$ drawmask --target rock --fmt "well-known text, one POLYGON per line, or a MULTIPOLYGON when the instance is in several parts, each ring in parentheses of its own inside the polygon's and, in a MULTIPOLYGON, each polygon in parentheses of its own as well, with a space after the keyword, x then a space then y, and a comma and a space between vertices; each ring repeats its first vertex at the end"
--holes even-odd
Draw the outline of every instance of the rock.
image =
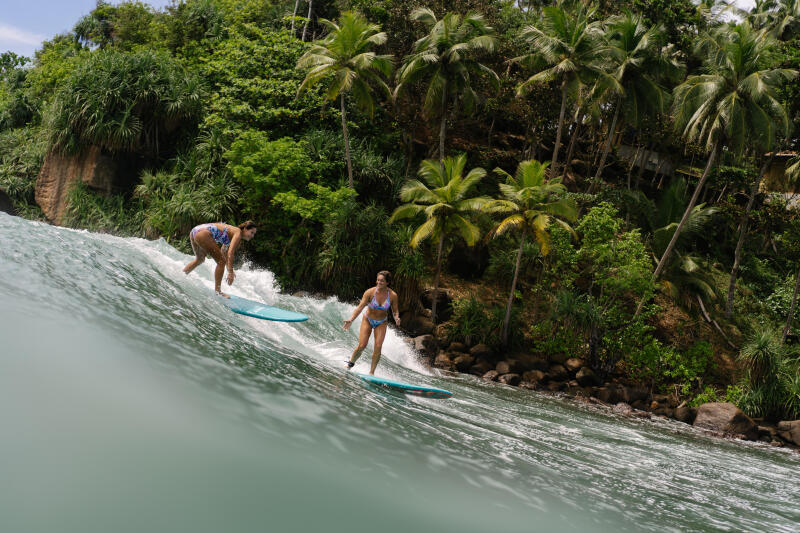
POLYGON ((95 190, 107 195, 114 193, 129 192, 137 182, 141 166, 135 156, 128 157, 119 155, 114 157, 107 155, 97 146, 92 146, 76 155, 63 155, 55 151, 48 153, 37 176, 35 188, 35 199, 46 217, 55 224, 61 224, 63 215, 67 207, 69 190, 77 183, 82 183, 95 190))
POLYGON ((531 382, 522 380, 518 386, 520 388, 521 388, 529 390, 537 390, 540 386, 536 383, 531 382))
POLYGON ((433 363, 435 367, 440 368, 448 369, 452 368, 452 363, 447 352, 440 352, 436 357, 433 363))
POLYGON ((456 368, 460 372, 468 372, 472 366, 475 362, 475 358, 468 354, 459 354, 453 353, 451 358, 456 368))
POLYGON ((766 436, 766 442, 771 442, 777 435, 777 429, 773 427, 769 426, 758 426, 758 431, 762 441, 766 436))
POLYGON ((531 370, 525 372, 522 376, 522 380, 533 383, 537 383, 545 381, 546 377, 545 373, 539 370, 531 370))
POLYGON ((450 352, 460 352, 464 353, 468 352, 468 348, 464 343, 458 342, 451 342, 448 348, 450 352))
POLYGON ((551 364, 556 364, 563 365, 569 358, 568 354, 558 353, 554 354, 551 354, 549 357, 551 364))
POLYGON ((573 373, 573 374, 579 371, 584 365, 584 361, 579 358, 572 357, 567 359, 564 363, 564 367, 566 368, 568 372, 573 373))
POLYGON ((619 414, 625 416, 630 416, 633 411, 633 409, 629 404, 622 402, 615 404, 612 410, 615 414, 619 414))
POLYGON ((498 379, 499 375, 496 370, 490 370, 483 375, 482 378, 488 381, 495 381, 498 379))
POLYGON ((604 403, 611 404, 615 398, 614 392, 611 388, 607 387, 601 387, 596 389, 594 396, 599 400, 604 403))
POLYGON ((620 399, 625 403, 632 405, 637 401, 644 401, 648 398, 649 394, 647 390, 642 388, 636 387, 621 387, 619 392, 620 394, 620 399))
POLYGON ((713 431, 720 431, 729 434, 740 434, 749 440, 757 440, 758 436, 758 430, 755 423, 737 407, 733 404, 728 402, 711 402, 702 405, 698 408, 696 417, 693 424, 696 427, 713 431))
POLYGON ((431 320, 425 317, 418 315, 414 315, 410 313, 405 313, 401 318, 402 328, 412 336, 416 336, 430 334, 434 331, 435 326, 431 320))
POLYGON ((651 401, 650 405, 649 406, 649 410, 654 411, 660 407, 660 406, 659 402, 655 401, 651 401))
POLYGON ((446 348, 450 345, 447 341, 449 325, 447 324, 436 324, 433 334, 440 340, 440 345, 444 348, 446 348))
POLYGON ((526 356, 520 359, 520 363, 525 370, 537 370, 546 371, 550 366, 548 362, 545 358, 538 356, 526 356))
POLYGON ((550 380, 555 381, 566 381, 569 377, 567 372, 565 368, 560 364, 556 364, 549 367, 547 374, 550 380))
POLYGON ((690 407, 683 405, 685 406, 680 406, 674 409, 673 413, 673 417, 677 420, 688 424, 692 424, 696 416, 696 409, 690 407))
POLYGON ((644 411, 646 409, 647 405, 645 401, 643 400, 637 400, 629 404, 635 409, 644 411))
POLYGON ((307 298, 311 296, 310 292, 305 291, 301 290, 293 293, 292 296, 298 298, 307 298))
POLYGON ((585 366, 579 369, 576 375, 576 379, 580 384, 582 386, 596 386, 601 384, 600 378, 588 367, 585 366))
POLYGON ((780 421, 777 426, 777 430, 780 437, 787 441, 796 445, 800 446, 800 420, 795 420, 793 421, 780 421))
POLYGON ((429 357, 432 357, 439 352, 438 340, 431 334, 426 334, 414 338, 414 349, 423 354, 429 357))
POLYGON ((12 201, 5 191, 0 190, 0 211, 5 212, 15 217, 17 214, 12 201))
POLYGON ((493 365, 486 361, 479 360, 469 368, 469 373, 478 376, 482 376, 488 372, 488 371, 493 370, 493 365))
MULTIPOLYGON (((446 289, 438 288, 437 299, 437 322, 445 322, 451 318, 452 314, 452 299, 446 289)), ((434 289, 427 289, 420 295, 420 299, 423 305, 426 309, 432 309, 434 289)))
POLYGON ((478 344, 474 346, 469 350, 470 354, 478 359, 489 360, 493 360, 494 356, 493 351, 489 347, 484 344, 478 344))
POLYGON ((567 385, 563 382, 555 381, 551 381, 547 384, 546 389, 552 392, 557 392, 565 389, 567 385))
POLYGON ((520 369, 520 366, 518 362, 513 360, 506 360, 500 362, 496 365, 496 369, 500 375, 504 375, 502 374, 518 373, 520 369))
POLYGON ((507 385, 514 386, 518 385, 521 381, 520 375, 515 373, 509 373, 498 376, 498 381, 507 385))

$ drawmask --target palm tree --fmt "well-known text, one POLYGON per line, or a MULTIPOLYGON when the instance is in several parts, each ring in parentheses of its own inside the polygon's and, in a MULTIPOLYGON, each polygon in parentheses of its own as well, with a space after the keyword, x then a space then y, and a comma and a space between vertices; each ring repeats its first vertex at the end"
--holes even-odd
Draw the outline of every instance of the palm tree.
POLYGON ((561 219, 573 221, 577 218, 577 207, 574 200, 562 197, 566 190, 559 177, 545 181, 545 172, 548 164, 534 160, 520 162, 514 177, 497 167, 494 171, 507 179, 504 183, 499 185, 503 198, 489 202, 483 207, 485 212, 505 214, 505 218, 492 230, 492 235, 497 236, 513 229, 520 230, 520 246, 517 254, 516 263, 506 310, 501 340, 503 345, 507 344, 510 316, 518 275, 522 253, 527 236, 531 235, 539 244, 542 255, 549 254, 549 239, 548 228, 554 221, 574 235, 573 228, 561 219))
POLYGON ((337 23, 324 19, 318 19, 330 31, 326 37, 313 43, 310 49, 298 60, 297 67, 309 70, 299 88, 297 94, 323 80, 328 83, 326 93, 328 99, 333 100, 339 97, 341 111, 349 187, 353 189, 353 175, 345 105, 345 93, 352 93, 358 105, 372 117, 375 105, 372 86, 375 86, 388 96, 391 92, 381 76, 389 76, 393 66, 391 55, 376 55, 371 49, 382 44, 387 40, 386 33, 380 31, 380 26, 371 23, 358 13, 344 12, 337 23))
POLYGON ((606 51, 610 61, 611 70, 599 78, 595 88, 596 94, 613 100, 614 112, 601 158, 594 177, 595 183, 599 178, 607 158, 620 114, 627 123, 635 126, 639 125, 645 116, 661 114, 667 107, 669 95, 661 84, 661 80, 667 78, 676 78, 682 71, 682 65, 677 61, 669 48, 663 46, 663 30, 661 26, 646 27, 641 15, 627 11, 623 14, 609 19, 607 35, 608 45, 606 51))
POLYGON ((435 324, 443 245, 446 237, 454 233, 462 237, 468 246, 472 246, 480 239, 480 230, 465 217, 469 212, 478 211, 489 199, 471 196, 472 190, 486 174, 485 170, 479 167, 471 170, 463 177, 467 159, 466 154, 455 157, 447 157, 443 161, 425 160, 421 163, 418 173, 422 180, 411 180, 402 187, 399 198, 406 203, 398 207, 393 213, 389 222, 414 217, 423 212, 427 220, 416 229, 411 237, 410 246, 415 249, 421 242, 429 237, 438 238, 437 255, 432 310, 432 319, 435 324))
POLYGON ((776 96, 776 89, 785 80, 796 76, 796 71, 774 68, 768 63, 769 53, 775 42, 765 31, 754 31, 746 22, 730 28, 723 27, 704 37, 698 44, 697 51, 702 58, 705 74, 692 75, 676 89, 673 106, 676 127, 686 141, 701 143, 709 154, 706 166, 681 219, 653 274, 654 282, 660 276, 695 205, 721 147, 725 146, 735 155, 741 154, 746 144, 760 151, 774 146, 777 132, 787 132, 789 123, 785 110, 776 96))
POLYGON ((429 33, 415 42, 412 55, 406 57, 398 73, 398 83, 394 93, 396 99, 411 84, 423 79, 428 80, 424 103, 424 112, 430 117, 440 115, 439 148, 439 161, 445 158, 445 140, 448 99, 461 102, 465 111, 470 112, 479 98, 472 86, 474 74, 486 74, 493 83, 499 84, 499 78, 492 69, 479 62, 476 56, 482 52, 493 52, 497 44, 496 38, 491 34, 493 30, 485 22, 482 16, 474 13, 461 14, 447 13, 440 21, 429 8, 419 8, 412 11, 411 18, 421 22, 427 26, 429 33))
POLYGON ((539 27, 530 25, 522 30, 521 37, 527 41, 532 49, 532 53, 513 59, 514 62, 542 60, 549 67, 532 76, 518 86, 517 95, 526 94, 532 85, 557 81, 561 90, 561 103, 555 144, 550 168, 552 175, 556 175, 559 151, 568 95, 575 95, 581 87, 599 68, 601 28, 601 23, 593 20, 596 10, 581 3, 571 9, 565 9, 562 5, 545 7, 539 27))

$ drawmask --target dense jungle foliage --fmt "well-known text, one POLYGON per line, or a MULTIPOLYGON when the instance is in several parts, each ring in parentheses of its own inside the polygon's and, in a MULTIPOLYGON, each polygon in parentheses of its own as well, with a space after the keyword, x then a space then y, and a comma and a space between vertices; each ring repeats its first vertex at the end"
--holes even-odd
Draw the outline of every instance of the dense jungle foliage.
POLYGON ((377 270, 393 270, 404 309, 417 312, 419 291, 426 286, 470 287, 449 309, 431 309, 453 340, 488 343, 505 350, 583 356, 601 376, 620 375, 658 390, 671 390, 692 403, 726 398, 756 417, 800 417, 797 328, 800 275, 800 217, 794 197, 800 118, 800 3, 793 0, 760 1, 751 12, 739 12, 716 0, 535 1, 449 0, 428 3, 393 0, 176 0, 162 11, 135 0, 113 5, 102 1, 69 32, 46 41, 31 59, 6 52, 0 56, 0 189, 23 217, 43 218, 34 198, 36 177, 48 153, 77 154, 95 145, 108 156, 136 162, 139 179, 131 189, 109 198, 83 185, 71 190, 65 224, 165 240, 188 253, 187 232, 196 224, 218 219, 235 225, 249 218, 259 223, 259 236, 245 247, 249 259, 273 270, 285 290, 304 289, 354 299, 373 282, 377 270))

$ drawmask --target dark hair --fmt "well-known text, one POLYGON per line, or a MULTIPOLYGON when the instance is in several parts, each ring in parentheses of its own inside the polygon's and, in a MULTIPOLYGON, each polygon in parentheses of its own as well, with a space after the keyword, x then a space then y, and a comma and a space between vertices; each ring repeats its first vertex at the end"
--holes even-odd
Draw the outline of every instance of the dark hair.
POLYGON ((391 281, 391 272, 390 272, 386 270, 383 270, 377 273, 378 276, 382 275, 384 278, 387 284, 387 286, 390 285, 391 281))
POLYGON ((257 226, 253 221, 249 220, 238 226, 240 230, 248 230, 253 228, 257 228, 257 226))

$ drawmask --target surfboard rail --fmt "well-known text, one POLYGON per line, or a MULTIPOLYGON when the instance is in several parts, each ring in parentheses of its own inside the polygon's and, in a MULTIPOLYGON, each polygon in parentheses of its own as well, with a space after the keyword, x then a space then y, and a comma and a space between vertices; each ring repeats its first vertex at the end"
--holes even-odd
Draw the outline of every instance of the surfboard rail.
POLYGON ((454 395, 449 391, 437 388, 411 384, 373 376, 367 374, 355 373, 359 378, 369 384, 408 394, 432 398, 441 399, 451 398, 454 395))
POLYGON ((292 311, 273 306, 270 306, 263 303, 236 296, 231 295, 230 298, 224 298, 223 303, 235 313, 265 320, 285 322, 302 322, 308 320, 308 316, 292 311))

